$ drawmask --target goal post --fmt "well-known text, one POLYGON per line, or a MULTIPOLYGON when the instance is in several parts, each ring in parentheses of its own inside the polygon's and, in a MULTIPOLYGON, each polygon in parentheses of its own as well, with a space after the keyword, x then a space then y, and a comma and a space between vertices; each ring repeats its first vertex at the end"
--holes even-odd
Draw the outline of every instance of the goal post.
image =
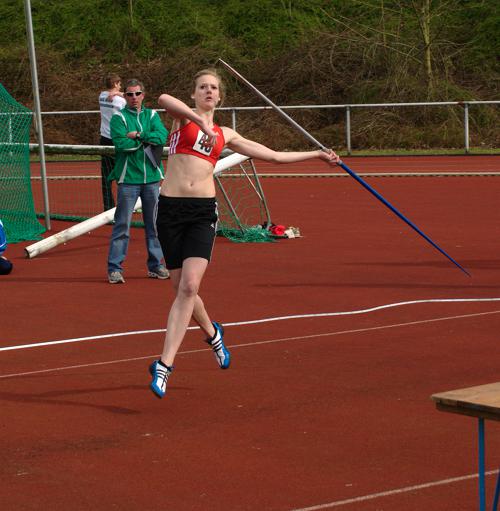
MULTIPOLYGON (((85 220, 31 245, 25 247, 25 253, 28 258, 33 258, 57 246, 96 229, 113 221, 116 209, 115 207, 86 220, 85 220)), ((140 197, 134 207, 134 211, 142 207, 140 197)))

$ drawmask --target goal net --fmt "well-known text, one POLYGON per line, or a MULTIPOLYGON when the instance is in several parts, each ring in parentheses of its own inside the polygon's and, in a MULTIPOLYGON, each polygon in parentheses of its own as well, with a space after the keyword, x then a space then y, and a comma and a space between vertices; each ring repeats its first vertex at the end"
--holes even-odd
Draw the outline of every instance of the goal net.
POLYGON ((35 240, 40 238, 45 229, 37 219, 34 206, 30 174, 29 138, 32 119, 32 112, 12 98, 5 88, 0 83, 0 218, 3 222, 8 242, 13 243, 25 240, 35 240))

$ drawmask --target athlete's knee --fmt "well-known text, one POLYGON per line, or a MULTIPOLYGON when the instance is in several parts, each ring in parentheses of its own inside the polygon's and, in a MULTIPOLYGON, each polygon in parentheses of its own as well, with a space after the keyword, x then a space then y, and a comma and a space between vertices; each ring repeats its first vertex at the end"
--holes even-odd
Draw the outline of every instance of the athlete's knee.
POLYGON ((185 297, 190 298, 196 297, 199 289, 200 283, 197 279, 193 278, 183 278, 179 284, 177 292, 185 297))

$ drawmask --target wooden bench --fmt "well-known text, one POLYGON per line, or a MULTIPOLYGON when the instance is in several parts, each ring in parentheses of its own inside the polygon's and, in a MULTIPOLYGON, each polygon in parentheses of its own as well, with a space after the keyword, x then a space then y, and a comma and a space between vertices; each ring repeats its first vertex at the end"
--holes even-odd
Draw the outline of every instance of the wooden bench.
MULTIPOLYGON (((485 472, 485 430, 484 423, 485 419, 500 421, 500 382, 490 384, 433 394, 431 398, 436 404, 436 408, 441 411, 455 413, 474 417, 478 419, 478 441, 479 475, 479 507, 480 511, 486 511, 485 472)), ((497 480, 492 510, 497 511, 500 490, 500 474, 499 472, 497 480)))

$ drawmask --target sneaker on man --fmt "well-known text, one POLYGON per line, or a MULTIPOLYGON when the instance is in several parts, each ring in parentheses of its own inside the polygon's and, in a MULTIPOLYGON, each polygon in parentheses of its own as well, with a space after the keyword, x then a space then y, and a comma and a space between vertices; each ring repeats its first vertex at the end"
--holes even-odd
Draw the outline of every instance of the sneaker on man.
POLYGON ((108 280, 110 284, 120 284, 125 283, 125 280, 121 272, 117 271, 113 271, 108 274, 108 280))
POLYGON ((206 339, 206 341, 212 348, 216 359, 221 369, 225 369, 229 368, 231 358, 230 354, 225 345, 223 341, 224 329, 222 325, 216 322, 212 322, 215 329, 215 333, 213 338, 206 339))
POLYGON ((158 360, 156 360, 149 366, 149 371, 152 376, 152 381, 150 387, 154 394, 159 398, 165 397, 166 390, 168 379, 174 368, 173 366, 166 366, 158 360))
POLYGON ((149 270, 148 273, 148 277, 151 278, 162 279, 160 280, 168 279, 170 276, 168 269, 162 266, 161 266, 153 270, 149 270))

